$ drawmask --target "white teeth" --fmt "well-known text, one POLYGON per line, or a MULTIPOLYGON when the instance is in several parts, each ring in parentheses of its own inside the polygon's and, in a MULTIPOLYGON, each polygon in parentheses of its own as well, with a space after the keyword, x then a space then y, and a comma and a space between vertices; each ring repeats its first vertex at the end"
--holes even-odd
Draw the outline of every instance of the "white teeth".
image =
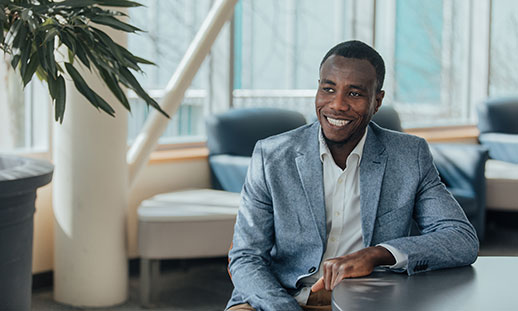
POLYGON ((344 126, 350 122, 349 120, 345 120, 335 119, 328 117, 327 118, 328 122, 333 125, 336 126, 344 126))

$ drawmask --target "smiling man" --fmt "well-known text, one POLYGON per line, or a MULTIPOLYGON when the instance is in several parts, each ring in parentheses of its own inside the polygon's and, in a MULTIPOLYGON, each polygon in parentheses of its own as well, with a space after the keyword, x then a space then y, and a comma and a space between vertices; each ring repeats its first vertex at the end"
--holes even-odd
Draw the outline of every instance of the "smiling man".
POLYGON ((330 310, 330 292, 342 279, 369 275, 378 266, 411 275, 419 272, 471 264, 477 259, 478 241, 475 231, 456 202, 440 180, 426 142, 417 137, 384 129, 369 121, 381 106, 384 95, 382 89, 385 72, 384 62, 379 54, 369 46, 359 41, 348 41, 333 47, 325 56, 320 66, 320 80, 315 102, 318 122, 257 142, 244 186, 234 234, 233 245, 229 253, 229 269, 235 289, 227 306, 228 310, 330 310), (409 236, 413 221, 421 233, 416 236, 409 236))

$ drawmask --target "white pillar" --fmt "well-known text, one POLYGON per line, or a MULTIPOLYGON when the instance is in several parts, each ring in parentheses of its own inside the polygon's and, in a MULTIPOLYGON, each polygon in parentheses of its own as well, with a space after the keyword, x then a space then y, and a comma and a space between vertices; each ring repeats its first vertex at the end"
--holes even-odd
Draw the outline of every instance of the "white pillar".
MULTIPOLYGON (((53 203, 55 217, 54 234, 55 245, 54 256, 54 298, 59 302, 76 306, 101 307, 123 303, 128 298, 128 272, 126 244, 126 217, 128 178, 126 159, 127 139, 127 113, 107 88, 103 86, 98 76, 90 73, 86 70, 80 70, 90 86, 116 110, 116 118, 111 117, 105 113, 97 110, 81 95, 75 89, 71 81, 67 81, 66 90, 67 94, 66 107, 63 124, 55 124, 54 129, 53 160, 55 165, 53 203)), ((125 43, 126 34, 117 32, 106 32, 118 43, 125 43)))

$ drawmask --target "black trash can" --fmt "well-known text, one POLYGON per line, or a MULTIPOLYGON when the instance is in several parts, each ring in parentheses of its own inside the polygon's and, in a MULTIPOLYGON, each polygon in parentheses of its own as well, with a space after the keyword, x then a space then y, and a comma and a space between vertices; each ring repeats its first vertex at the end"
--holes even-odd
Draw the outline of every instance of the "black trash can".
POLYGON ((46 161, 6 155, 0 155, 0 310, 31 310, 32 264, 33 218, 35 210, 36 189, 49 183, 52 179, 53 165, 46 161))

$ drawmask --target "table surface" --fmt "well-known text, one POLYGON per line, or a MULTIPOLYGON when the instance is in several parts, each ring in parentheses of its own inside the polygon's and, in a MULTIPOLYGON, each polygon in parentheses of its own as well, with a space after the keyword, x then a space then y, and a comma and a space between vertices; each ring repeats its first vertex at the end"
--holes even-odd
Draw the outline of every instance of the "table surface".
POLYGON ((365 278, 347 279, 343 280, 333 291, 332 307, 334 311, 357 310, 419 310, 423 311, 434 310, 518 310, 518 257, 479 257, 475 263, 471 266, 426 272, 410 276, 406 274, 384 271, 374 272, 365 278))

